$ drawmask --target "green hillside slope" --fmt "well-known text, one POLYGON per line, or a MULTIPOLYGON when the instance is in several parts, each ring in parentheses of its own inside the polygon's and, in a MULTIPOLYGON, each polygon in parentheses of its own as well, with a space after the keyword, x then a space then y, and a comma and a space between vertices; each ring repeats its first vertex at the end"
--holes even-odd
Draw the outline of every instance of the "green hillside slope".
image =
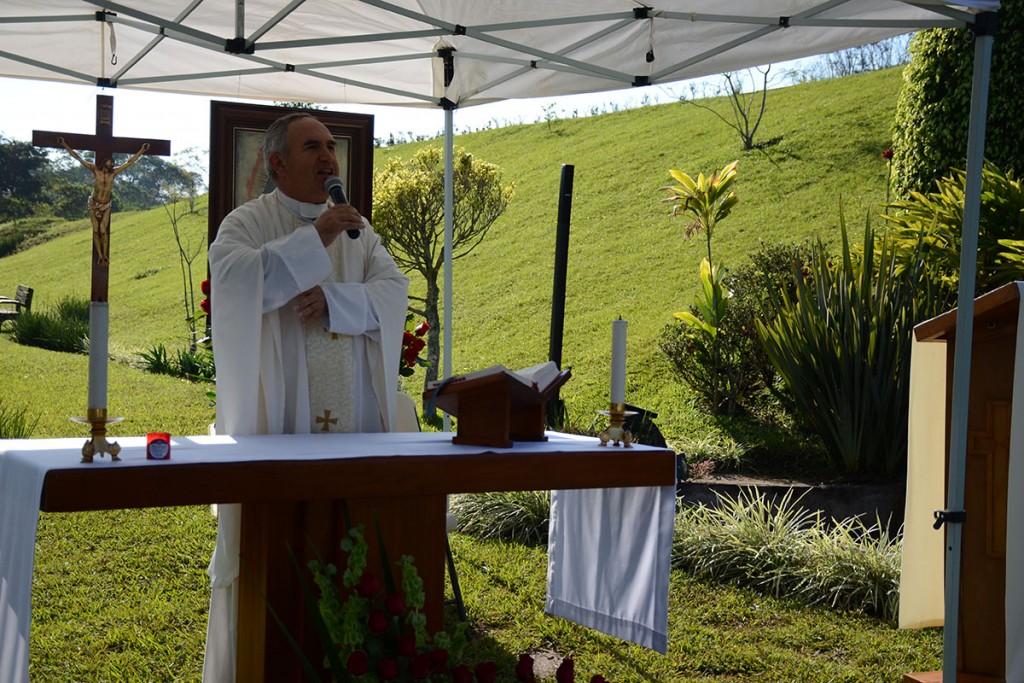
MULTIPOLYGON (((728 266, 740 266, 761 240, 772 243, 836 237, 840 197, 853 226, 885 198, 886 165, 879 154, 889 145, 891 120, 900 83, 899 69, 771 91, 759 139, 777 141, 761 150, 742 153, 738 135, 708 111, 680 104, 665 104, 597 116, 507 127, 458 136, 455 144, 504 169, 504 182, 515 182, 518 195, 477 250, 454 264, 454 372, 467 371, 495 363, 523 367, 547 359, 555 229, 561 164, 575 166, 563 363, 573 368, 573 378, 562 390, 574 425, 589 426, 597 410, 607 408, 612 320, 619 316, 629 320, 627 401, 659 413, 659 425, 671 441, 709 428, 657 347, 658 332, 693 299, 704 241, 684 241, 684 219, 672 219, 658 189, 669 182, 668 168, 707 173, 738 158, 738 206, 716 232, 715 256, 728 266)), ((111 249, 111 354, 124 361, 160 342, 177 349, 185 344, 180 271, 170 224, 162 208, 147 212, 113 215, 111 249)), ((44 310, 69 293, 88 298, 89 228, 83 221, 80 230, 0 260, 0 293, 10 295, 20 282, 36 288, 35 306, 44 310)), ((37 384, 30 375, 13 379, 12 356, 20 363, 50 364, 51 353, 26 349, 13 354, 7 333, 0 336, 0 380, 0 400, 23 406, 27 394, 70 391, 37 384)), ((210 417, 200 388, 190 388, 181 409, 197 415, 184 423, 195 426, 210 417)), ((394 156, 408 158, 423 144, 442 144, 439 140, 376 150, 377 165, 394 156)), ((206 228, 205 199, 186 227, 189 238, 202 240, 206 228)), ((57 431, 56 425, 44 419, 39 435, 57 431)), ((415 396, 422 370, 406 386, 415 396)), ((84 403, 85 357, 78 382, 84 403)), ((202 264, 193 275, 196 287, 205 274, 202 264)), ((708 101, 725 113, 728 103, 708 101)))

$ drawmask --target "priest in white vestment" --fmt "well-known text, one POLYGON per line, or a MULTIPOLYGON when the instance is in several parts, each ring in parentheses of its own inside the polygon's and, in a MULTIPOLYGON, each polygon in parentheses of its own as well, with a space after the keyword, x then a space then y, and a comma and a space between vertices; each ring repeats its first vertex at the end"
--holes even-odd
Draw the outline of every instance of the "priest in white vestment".
MULTIPOLYGON (((401 339, 407 307, 408 278, 399 270, 368 223, 353 206, 329 204, 323 181, 338 172, 334 140, 327 128, 309 114, 295 113, 281 118, 267 130, 263 157, 278 188, 236 209, 224 219, 209 250, 212 287, 212 330, 217 369, 217 433, 240 435, 320 432, 379 432, 393 428, 401 339), (357 238, 344 233, 358 229, 357 238)), ((239 513, 237 504, 219 507, 218 538, 210 568, 212 590, 203 683, 235 683, 239 513)))

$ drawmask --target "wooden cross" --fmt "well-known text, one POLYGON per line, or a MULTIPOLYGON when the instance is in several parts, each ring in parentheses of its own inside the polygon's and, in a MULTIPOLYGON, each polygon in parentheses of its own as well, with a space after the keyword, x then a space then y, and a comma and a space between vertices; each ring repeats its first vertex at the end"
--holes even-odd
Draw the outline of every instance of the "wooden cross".
POLYGON ((170 140, 147 140, 136 138, 113 137, 113 96, 97 95, 95 134, 62 133, 49 131, 33 131, 33 146, 68 149, 76 159, 94 173, 94 199, 98 198, 100 202, 94 205, 92 199, 90 205, 90 216, 93 222, 94 233, 91 296, 91 301, 106 301, 108 296, 109 271, 108 266, 109 242, 109 200, 114 175, 129 164, 113 168, 113 153, 136 154, 128 163, 133 163, 142 154, 166 156, 170 154, 170 140), (77 155, 76 150, 93 150, 96 155, 91 165, 77 155), (103 194, 106 198, 107 206, 103 206, 103 194))

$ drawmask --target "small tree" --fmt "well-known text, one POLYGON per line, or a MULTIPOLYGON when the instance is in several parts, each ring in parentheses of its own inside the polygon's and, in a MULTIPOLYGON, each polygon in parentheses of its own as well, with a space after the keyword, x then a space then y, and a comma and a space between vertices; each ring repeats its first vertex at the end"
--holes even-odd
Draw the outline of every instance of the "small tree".
POLYGON ((682 171, 670 168, 670 173, 679 184, 662 188, 670 193, 664 200, 673 204, 672 215, 687 214, 691 219, 684 232, 684 237, 688 239, 700 233, 705 236, 707 255, 701 262, 699 274, 701 289, 694 306, 689 310, 673 314, 684 324, 676 332, 682 335, 678 341, 699 357, 705 370, 698 376, 684 376, 694 388, 702 392, 714 412, 734 413, 739 389, 730 359, 725 347, 726 342, 720 333, 727 315, 727 294, 723 284, 725 270, 713 264, 712 242, 716 225, 730 214, 739 199, 730 187, 736 178, 736 161, 707 177, 701 172, 695 180, 682 171))
POLYGON ((712 94, 716 96, 724 96, 730 104, 733 116, 731 120, 713 108, 699 101, 696 97, 696 92, 692 91, 693 97, 689 99, 684 97, 681 101, 712 113, 737 132, 740 137, 744 151, 750 151, 756 147, 754 140, 766 108, 767 86, 771 65, 767 65, 764 70, 756 69, 762 75, 762 84, 759 92, 752 71, 748 69, 747 74, 751 83, 751 92, 748 94, 743 91, 744 80, 738 73, 724 73, 725 85, 719 86, 712 94))
POLYGON ((188 184, 165 185, 160 194, 163 207, 168 216, 179 252, 179 261, 183 283, 183 302, 190 340, 189 353, 195 355, 199 338, 195 300, 192 269, 192 265, 202 251, 205 241, 200 240, 193 244, 192 240, 182 234, 181 223, 186 214, 183 203, 187 197, 188 184))
MULTIPOLYGON (((443 268, 444 216, 444 166, 442 149, 435 147, 424 147, 406 162, 399 158, 392 159, 382 170, 375 174, 373 210, 374 228, 400 268, 407 272, 419 272, 425 280, 425 295, 411 298, 422 306, 410 306, 410 310, 424 317, 429 326, 425 383, 437 379, 440 351, 438 299, 440 295, 439 279, 443 268)), ((483 240, 493 223, 504 211, 514 195, 514 185, 501 186, 501 168, 479 159, 460 148, 455 150, 453 165, 454 203, 452 260, 468 255, 483 240)))

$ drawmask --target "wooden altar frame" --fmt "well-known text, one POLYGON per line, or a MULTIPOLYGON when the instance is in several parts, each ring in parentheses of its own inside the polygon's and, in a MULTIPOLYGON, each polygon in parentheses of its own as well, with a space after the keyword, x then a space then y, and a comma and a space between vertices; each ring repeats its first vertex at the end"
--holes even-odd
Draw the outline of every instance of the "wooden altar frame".
MULTIPOLYGON (((296 550, 300 563, 310 558, 309 538, 322 547, 337 547, 338 524, 335 510, 344 498, 356 522, 380 518, 390 556, 413 555, 424 582, 428 627, 440 629, 443 615, 445 507, 444 498, 447 494, 495 491, 654 486, 675 485, 675 454, 669 450, 640 446, 629 449, 602 448, 595 438, 592 446, 561 447, 556 440, 530 450, 493 451, 487 447, 448 446, 443 454, 408 456, 396 455, 302 460, 248 460, 202 463, 163 462, 154 467, 66 467, 47 471, 40 500, 40 511, 57 512, 220 503, 242 503, 242 566, 239 578, 238 680, 250 683, 297 683, 304 679, 296 656, 266 612, 266 604, 273 605, 298 641, 312 641, 295 573, 281 548, 286 541, 296 550), (314 520, 298 532, 297 520, 314 520), (292 609, 279 610, 278 605, 292 605, 292 609)), ((451 437, 424 433, 423 439, 451 437)), ((369 558, 372 563, 377 552, 371 548, 369 558)), ((338 561, 328 553, 326 561, 338 561)))
MULTIPOLYGON (((373 116, 312 109, 211 101, 209 210, 208 215, 208 243, 212 243, 224 217, 251 197, 236 196, 236 180, 263 162, 255 149, 247 156, 245 150, 262 141, 263 135, 272 122, 289 113, 303 112, 312 115, 324 124, 339 143, 339 176, 343 181, 349 202, 370 220, 372 208, 373 139, 373 116)), ((253 189, 256 197, 262 191, 261 187, 253 189)))

